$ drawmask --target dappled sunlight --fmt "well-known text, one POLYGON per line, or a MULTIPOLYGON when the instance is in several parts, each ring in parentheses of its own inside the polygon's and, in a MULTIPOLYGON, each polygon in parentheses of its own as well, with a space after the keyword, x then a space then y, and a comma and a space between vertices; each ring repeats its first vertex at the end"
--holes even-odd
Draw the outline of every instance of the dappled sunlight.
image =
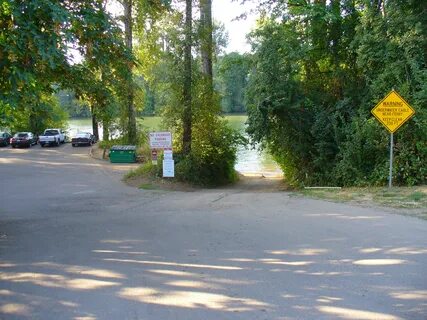
POLYGON ((358 250, 360 251, 358 252, 367 254, 372 253, 376 253, 380 252, 384 254, 406 255, 414 255, 427 254, 427 248, 406 247, 400 247, 388 249, 384 248, 378 248, 374 247, 372 248, 363 248, 358 250))
POLYGON ((390 295, 391 296, 396 299, 409 300, 426 300, 427 302, 427 291, 425 290, 416 290, 414 291, 403 291, 391 292, 390 295))
POLYGON ((385 217, 383 216, 365 216, 361 215, 357 216, 352 216, 341 215, 337 216, 338 219, 353 220, 375 220, 382 219, 385 217))
POLYGON ((221 284, 228 285, 253 285, 259 282, 260 281, 252 280, 238 280, 234 279, 218 278, 209 278, 210 281, 221 284))
POLYGON ((391 249, 385 251, 386 254, 407 255, 414 255, 423 254, 427 254, 427 248, 423 248, 405 247, 400 247, 391 249))
POLYGON ((341 259, 339 260, 329 260, 329 263, 333 265, 337 265, 344 264, 352 263, 354 261, 350 259, 341 259))
POLYGON ((334 213, 317 213, 313 214, 306 214, 303 216, 314 217, 333 217, 340 216, 340 214, 334 213))
POLYGON ((201 276, 198 274, 189 272, 172 270, 162 269, 152 269, 150 270, 146 270, 146 272, 156 273, 157 274, 174 276, 185 277, 196 277, 201 276))
POLYGON ((0 291, 0 295, 3 296, 11 296, 15 294, 15 293, 9 290, 3 290, 5 289, 1 290, 0 291))
POLYGON ((123 279, 127 278, 124 275, 116 272, 104 269, 98 269, 87 267, 71 265, 66 265, 58 264, 50 262, 38 262, 31 265, 38 267, 52 268, 52 269, 64 271, 68 273, 86 275, 103 278, 123 279))
POLYGON ((325 254, 329 252, 329 250, 328 249, 318 248, 301 248, 303 249, 289 250, 269 250, 265 251, 266 253, 274 255, 291 255, 308 256, 325 254))
POLYGON ((18 158, 0 158, 0 164, 16 164, 18 160, 19 161, 21 160, 18 158))
POLYGON ((184 287, 188 288, 205 289, 221 289, 221 287, 219 286, 199 281, 181 280, 177 280, 173 281, 165 282, 165 284, 169 286, 184 287))
POLYGON ((256 259, 236 258, 230 258, 226 259, 221 259, 225 261, 237 262, 258 263, 260 263, 270 265, 279 265, 296 266, 300 266, 309 265, 315 263, 312 261, 287 261, 279 259, 266 258, 260 259, 256 259))
POLYGON ((217 310, 233 312, 250 311, 261 308, 265 308, 269 306, 269 304, 253 299, 247 298, 240 298, 230 297, 225 295, 194 291, 169 291, 150 288, 139 287, 135 288, 123 288, 118 294, 119 297, 143 303, 155 304, 173 307, 188 308, 196 308, 217 310))
POLYGON ((317 306, 316 309, 323 313, 324 313, 338 317, 341 319, 356 320, 404 320, 401 318, 393 315, 382 313, 354 309, 338 307, 328 306, 317 306))
POLYGON ((314 263, 313 261, 283 261, 276 259, 260 259, 260 262, 271 265, 277 265, 296 266, 303 266, 310 265, 314 263))
POLYGON ((127 278, 123 275, 119 273, 107 270, 99 269, 89 269, 78 267, 71 267, 65 269, 66 272, 92 276, 96 277, 105 278, 124 279, 127 278))
POLYGON ((350 272, 336 272, 330 271, 332 272, 327 272, 321 271, 323 272, 306 272, 307 275, 322 276, 348 276, 353 274, 350 272))
POLYGON ((370 253, 374 253, 378 252, 382 250, 381 248, 363 248, 365 249, 360 249, 359 252, 362 253, 368 254, 370 253))
POLYGON ((306 214, 303 216, 312 217, 329 217, 346 220, 375 220, 382 219, 385 217, 383 216, 379 216, 355 215, 356 216, 336 213, 318 213, 314 214, 306 214))
POLYGON ((78 308, 79 306, 79 304, 69 301, 58 301, 59 304, 65 306, 65 307, 74 308, 78 308))
POLYGON ((343 300, 342 298, 327 296, 320 296, 316 301, 320 303, 333 303, 337 301, 341 301, 343 300))
POLYGON ((147 265, 159 265, 172 266, 179 267, 198 268, 202 268, 220 270, 244 270, 244 268, 236 267, 232 266, 212 265, 197 264, 181 263, 174 262, 152 261, 137 260, 123 259, 109 259, 107 258, 102 260, 107 261, 109 261, 127 263, 131 263, 147 265))
POLYGON ((146 252, 141 252, 129 251, 125 251, 107 250, 92 250, 92 252, 97 253, 116 253, 132 255, 144 255, 149 254, 146 252))
POLYGON ((17 266, 16 264, 7 262, 3 262, 1 263, 0 264, 0 268, 12 268, 17 266))
MULTIPOLYGON (((148 272, 156 274, 170 276, 179 277, 183 277, 202 278, 204 279, 206 275, 202 274, 195 273, 183 271, 170 270, 164 269, 149 269, 151 270, 146 270, 143 272, 148 272)), ((209 277, 209 283, 214 283, 228 285, 249 285, 257 283, 256 281, 241 280, 231 279, 219 278, 209 277)))
POLYGON ((287 294, 282 294, 281 296, 286 299, 293 299, 300 298, 300 297, 299 295, 287 294))
POLYGON ((229 258, 225 259, 221 259, 224 261, 239 262, 255 262, 258 260, 256 259, 240 258, 229 258))
POLYGON ((395 265, 399 265, 404 264, 409 262, 407 260, 395 259, 364 259, 362 260, 358 260, 353 262, 353 264, 357 265, 368 266, 382 266, 395 265))
POLYGON ((100 243, 115 244, 141 244, 145 242, 144 240, 125 239, 124 240, 108 239, 107 239, 105 240, 100 240, 100 243))
POLYGON ((293 305, 292 308, 298 310, 302 311, 306 311, 311 309, 311 307, 303 305, 293 305))
POLYGON ((90 279, 78 278, 74 279, 70 278, 60 275, 49 274, 35 273, 26 272, 18 273, 12 273, 0 272, 0 280, 4 281, 8 281, 18 283, 30 283, 41 286, 55 288, 63 288, 73 290, 92 290, 119 285, 119 283, 113 282, 96 280, 90 279))
POLYGON ((23 304, 13 303, 10 303, 6 304, 0 305, 0 313, 6 314, 14 316, 30 316, 31 312, 31 309, 27 306, 23 304))

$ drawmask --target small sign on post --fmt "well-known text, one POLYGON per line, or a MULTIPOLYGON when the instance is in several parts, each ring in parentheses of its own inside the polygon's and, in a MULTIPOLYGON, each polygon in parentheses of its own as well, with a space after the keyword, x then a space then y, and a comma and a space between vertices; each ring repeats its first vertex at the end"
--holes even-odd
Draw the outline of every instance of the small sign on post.
POLYGON ((172 160, 173 158, 173 151, 170 149, 165 149, 163 155, 164 159, 167 160, 172 160))
POLYGON ((157 163, 158 156, 157 151, 156 149, 152 149, 151 151, 151 155, 152 163, 153 165, 157 165, 158 161, 157 163))
POLYGON ((163 177, 174 177, 174 160, 163 160, 163 177))
POLYGON ((389 94, 374 107, 371 112, 377 119, 381 123, 387 128, 390 133, 390 156, 389 179, 389 188, 393 187, 392 186, 393 156, 393 133, 397 131, 402 125, 412 117, 415 113, 414 109, 393 89, 389 94))

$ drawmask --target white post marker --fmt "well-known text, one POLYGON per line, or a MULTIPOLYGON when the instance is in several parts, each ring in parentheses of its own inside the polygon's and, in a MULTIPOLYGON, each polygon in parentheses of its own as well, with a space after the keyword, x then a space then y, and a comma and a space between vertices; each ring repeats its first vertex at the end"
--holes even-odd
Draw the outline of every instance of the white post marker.
POLYGON ((415 113, 414 109, 393 89, 389 94, 374 107, 371 112, 377 119, 381 123, 389 130, 390 134, 390 157, 389 180, 389 188, 393 187, 392 186, 393 158, 393 133, 397 131, 402 125, 412 117, 415 113))
POLYGON ((392 186, 392 182, 393 164, 393 148, 394 144, 393 137, 393 133, 391 133, 390 136, 390 159, 389 176, 389 188, 393 187, 392 186))

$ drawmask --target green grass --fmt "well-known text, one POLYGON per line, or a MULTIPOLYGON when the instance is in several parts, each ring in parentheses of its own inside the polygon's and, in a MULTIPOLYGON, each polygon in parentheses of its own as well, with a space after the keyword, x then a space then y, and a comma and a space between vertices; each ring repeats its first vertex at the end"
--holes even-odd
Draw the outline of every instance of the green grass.
POLYGON ((336 190, 326 189, 305 189, 301 191, 302 194, 311 197, 339 202, 349 202, 364 204, 371 204, 394 208, 415 209, 425 209, 427 214, 427 186, 418 186, 416 187, 395 187, 390 189, 388 188, 375 187, 361 188, 345 188, 336 190))
POLYGON ((409 198, 414 201, 416 202, 425 200, 427 196, 427 195, 421 192, 417 191, 409 195, 409 198))
POLYGON ((148 183, 144 183, 140 185, 139 188, 145 190, 157 190, 160 189, 156 186, 152 184, 148 183))
POLYGON ((127 180, 138 177, 144 177, 151 178, 155 177, 157 171, 157 167, 149 162, 143 164, 137 168, 132 170, 128 172, 124 175, 124 180, 127 180))

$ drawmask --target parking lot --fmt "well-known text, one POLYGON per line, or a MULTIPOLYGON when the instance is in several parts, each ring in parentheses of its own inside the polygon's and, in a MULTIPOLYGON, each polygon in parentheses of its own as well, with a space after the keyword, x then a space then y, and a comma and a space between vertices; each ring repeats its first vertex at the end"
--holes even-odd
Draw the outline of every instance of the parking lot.
POLYGON ((378 208, 368 208, 308 199, 283 192, 261 192, 229 188, 188 192, 149 191, 128 187, 121 180, 122 174, 132 166, 116 165, 90 158, 88 146, 74 148, 68 143, 58 147, 0 148, 0 295, 0 319, 87 319, 163 319, 266 319, 398 319, 425 320, 427 316, 427 221, 394 214, 378 208))

